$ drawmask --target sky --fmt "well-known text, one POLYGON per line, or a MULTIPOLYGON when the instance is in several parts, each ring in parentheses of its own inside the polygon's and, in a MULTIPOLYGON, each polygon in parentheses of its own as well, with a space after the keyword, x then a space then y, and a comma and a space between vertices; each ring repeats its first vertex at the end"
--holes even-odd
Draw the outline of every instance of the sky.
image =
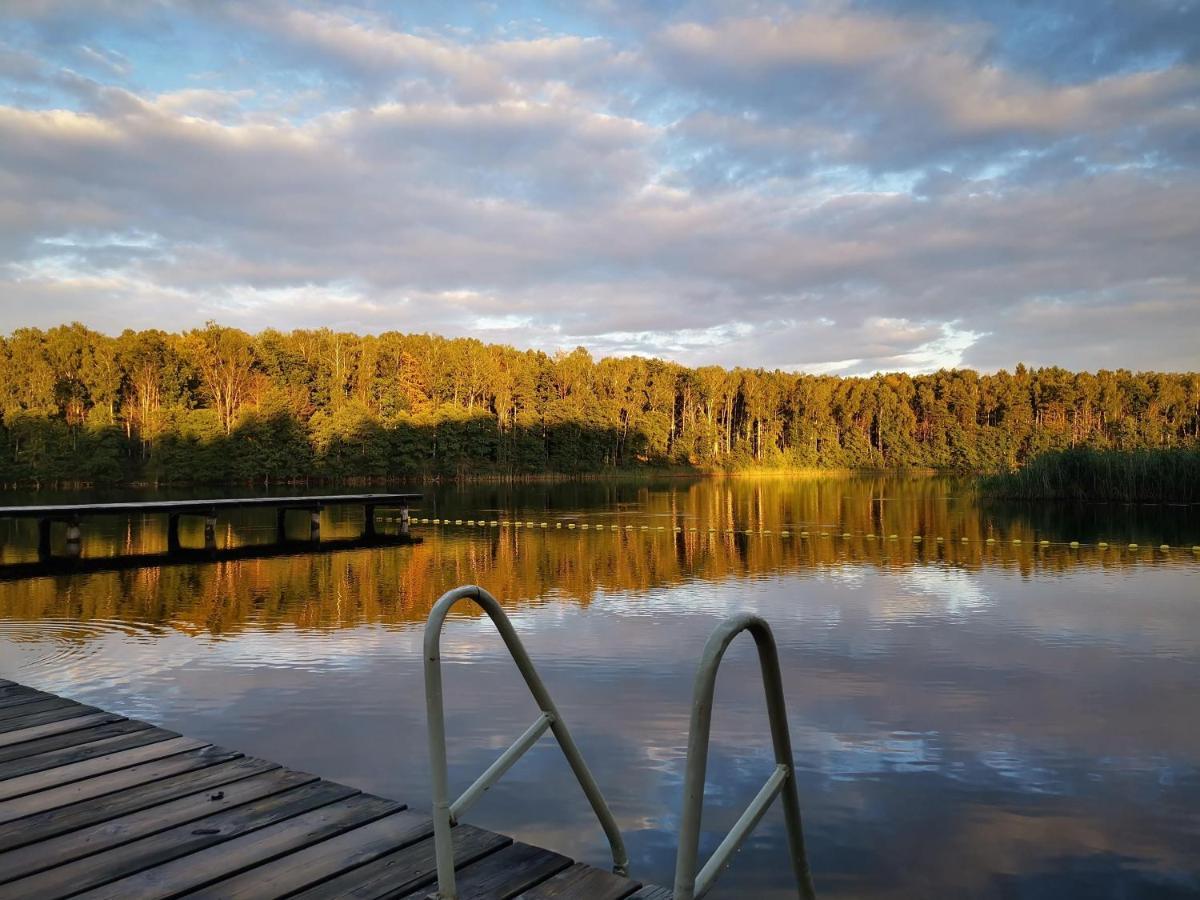
POLYGON ((789 4, 741 2, 283 3, 276 0, 3 0, 0 4, 0 331, 78 321, 115 335, 125 328, 189 329, 211 320, 243 328, 432 332, 553 351, 583 345, 597 355, 649 354, 693 365, 713 363, 844 374, 966 366, 988 371, 1025 364, 1190 371, 1200 368, 1200 0, 826 0, 789 4))

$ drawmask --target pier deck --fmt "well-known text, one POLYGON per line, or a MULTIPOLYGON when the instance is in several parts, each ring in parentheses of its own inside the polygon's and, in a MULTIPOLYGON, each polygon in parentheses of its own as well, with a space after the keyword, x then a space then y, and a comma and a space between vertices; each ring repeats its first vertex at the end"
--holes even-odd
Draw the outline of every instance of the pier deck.
POLYGON ((0 506, 0 519, 36 519, 38 524, 38 556, 41 563, 55 559, 51 543, 51 527, 54 522, 66 523, 65 556, 72 559, 81 556, 81 523, 84 518, 111 515, 136 515, 163 513, 167 514, 167 536, 168 552, 182 551, 179 534, 180 519, 185 516, 203 517, 205 522, 205 550, 215 549, 215 529, 218 511, 234 509, 273 509, 276 513, 276 534, 279 544, 287 541, 286 516, 289 511, 300 510, 310 513, 310 542, 315 543, 320 541, 320 511, 327 506, 361 505, 364 509, 363 538, 375 538, 375 513, 378 508, 394 508, 399 509, 403 532, 408 533, 409 506, 422 499, 420 494, 402 493, 348 494, 198 499, 190 500, 152 500, 100 503, 0 506))
MULTIPOLYGON (((0 898, 242 898, 429 897, 436 892, 433 827, 428 815, 396 802, 32 688, 0 678, 0 898)), ((566 856, 462 823, 453 830, 459 897, 602 900, 669 900, 670 892, 576 862, 566 856)))

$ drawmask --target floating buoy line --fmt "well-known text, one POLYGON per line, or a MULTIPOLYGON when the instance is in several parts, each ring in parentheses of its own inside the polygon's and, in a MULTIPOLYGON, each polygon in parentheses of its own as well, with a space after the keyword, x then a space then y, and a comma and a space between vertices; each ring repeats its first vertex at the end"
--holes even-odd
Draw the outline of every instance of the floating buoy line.
MULTIPOLYGON (((898 533, 859 533, 794 529, 745 529, 667 525, 593 523, 570 520, 541 521, 512 519, 413 518, 410 524, 469 529, 520 529, 534 531, 566 530, 605 533, 631 533, 719 535, 738 535, 806 541, 844 541, 858 539, 889 545, 905 542, 943 544, 952 543, 997 546, 1065 547, 1069 549, 1089 548, 1131 552, 1183 553, 1200 555, 1200 546, 1141 545, 1137 543, 1031 540, 1027 542, 1021 538, 1004 539, 993 537, 982 538, 915 535, 901 537, 898 533)), ((383 517, 383 521, 400 523, 399 517, 383 517)))

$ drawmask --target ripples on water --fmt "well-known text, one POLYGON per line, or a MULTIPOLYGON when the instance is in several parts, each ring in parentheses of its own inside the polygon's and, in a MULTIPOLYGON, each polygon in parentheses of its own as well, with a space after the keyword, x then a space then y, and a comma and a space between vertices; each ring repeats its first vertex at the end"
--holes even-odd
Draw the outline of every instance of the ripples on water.
MULTIPOLYGON (((428 800, 420 641, 428 605, 446 588, 474 580, 503 598, 625 830, 637 876, 671 882, 692 678, 701 646, 721 616, 749 609, 769 619, 779 640, 809 846, 822 896, 1168 897, 1200 894, 1200 733, 1193 710, 1200 672, 1200 557, 1146 548, 1200 543, 1200 526, 1194 509, 1096 508, 1061 510, 977 507, 955 484, 940 480, 858 479, 815 482, 725 481, 439 489, 421 514, 636 524, 633 532, 417 527, 424 545, 0 582, 0 674, 417 804, 428 800), (1063 546, 1069 540, 1111 542, 1109 551, 1063 546), (811 530, 809 539, 779 536, 782 528, 811 530), (771 530, 771 535, 724 534, 726 528, 771 530)), ((453 617, 444 642, 452 779, 463 787, 533 719, 534 709, 490 625, 473 615, 453 617)), ((710 851, 771 770, 770 743, 751 641, 734 644, 719 677, 702 854, 710 851)), ((473 812, 473 821, 603 865, 607 848, 553 743, 543 741, 473 812)), ((718 897, 791 897, 779 815, 774 810, 719 883, 718 897)), ((162 523, 151 518, 85 524, 85 555, 163 551, 162 523)), ((230 544, 270 540, 273 524, 249 514, 231 519, 219 537, 230 544)), ((32 529, 8 524, 0 562, 35 558, 32 529)), ((357 533, 353 511, 331 510, 322 529, 327 538, 357 533)))

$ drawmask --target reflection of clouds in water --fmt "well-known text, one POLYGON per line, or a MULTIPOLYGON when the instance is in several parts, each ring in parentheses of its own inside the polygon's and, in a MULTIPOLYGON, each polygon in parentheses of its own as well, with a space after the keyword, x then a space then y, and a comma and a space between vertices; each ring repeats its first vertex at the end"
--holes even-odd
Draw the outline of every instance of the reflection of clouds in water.
POLYGON ((370 626, 324 632, 315 632, 281 628, 268 631, 253 631, 241 634, 234 640, 200 640, 198 656, 204 665, 259 668, 275 668, 314 672, 333 670, 364 670, 384 658, 421 652, 421 632, 412 629, 394 630, 370 626))
MULTIPOLYGON (((974 759, 989 771, 1018 786, 1021 793, 1056 794, 1068 794, 1068 784, 1062 776, 1062 769, 1034 764, 1034 760, 1040 758, 1030 753, 1029 748, 1010 746, 1001 748, 981 750, 975 754, 974 759)), ((969 779, 976 784, 981 780, 975 773, 969 779)))
MULTIPOLYGON (((946 614, 953 616, 967 616, 988 608, 992 601, 977 577, 971 573, 956 568, 928 566, 915 566, 896 576, 902 589, 912 594, 938 603, 946 614)), ((913 612, 927 613, 928 609, 913 612)))
POLYGON ((875 774, 936 771, 942 767, 944 760, 941 738, 937 733, 892 732, 884 735, 858 736, 840 735, 804 728, 802 738, 805 755, 797 759, 797 767, 821 774, 835 780, 854 780, 862 776, 875 774))

